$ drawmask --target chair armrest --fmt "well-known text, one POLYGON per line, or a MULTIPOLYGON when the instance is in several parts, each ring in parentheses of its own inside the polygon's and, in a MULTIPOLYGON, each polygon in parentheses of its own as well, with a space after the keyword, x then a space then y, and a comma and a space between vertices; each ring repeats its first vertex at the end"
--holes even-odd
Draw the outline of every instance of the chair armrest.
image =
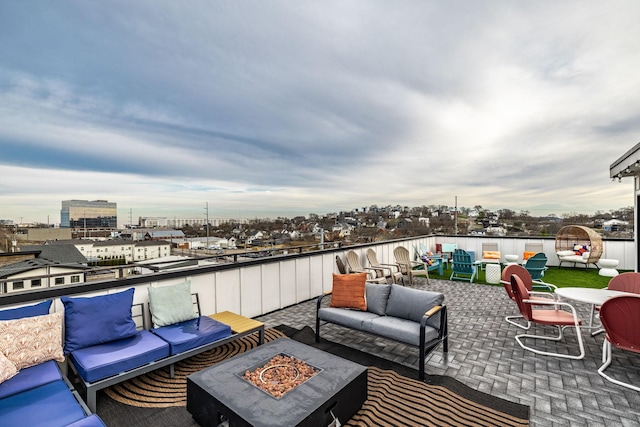
POLYGON ((438 305, 431 308, 429 311, 425 312, 424 316, 429 317, 433 316, 433 315, 442 310, 443 306, 442 305, 438 305))
POLYGON ((317 311, 319 310, 323 299, 325 297, 332 294, 332 292, 326 292, 322 294, 317 298, 317 311))
POLYGON ((425 262, 419 261, 410 261, 410 265, 411 263, 412 267, 423 266, 424 269, 426 270, 428 266, 425 262))
POLYGON ((398 264, 394 264, 380 263, 381 266, 390 267, 394 267, 399 270, 399 268, 398 264))
POLYGON ((542 280, 538 279, 537 280, 533 280, 533 284, 536 285, 546 287, 550 289, 556 290, 558 288, 556 285, 544 282, 542 280))
POLYGON ((438 335, 440 340, 445 339, 448 334, 448 324, 446 304, 441 304, 443 305, 434 306, 423 315, 420 322, 420 326, 421 342, 425 341, 424 340, 425 334, 425 330, 427 325, 427 321, 434 315, 441 312, 440 325, 438 331, 438 335))

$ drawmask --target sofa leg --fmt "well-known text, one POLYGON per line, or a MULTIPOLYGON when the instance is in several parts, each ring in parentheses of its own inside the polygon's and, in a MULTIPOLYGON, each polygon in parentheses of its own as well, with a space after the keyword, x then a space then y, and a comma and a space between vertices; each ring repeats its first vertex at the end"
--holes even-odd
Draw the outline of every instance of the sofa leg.
POLYGON ((316 329, 315 338, 315 342, 318 343, 320 342, 320 321, 318 317, 316 319, 316 329))
POLYGON ((86 393, 86 402, 87 406, 90 410, 92 413, 96 413, 97 407, 96 399, 96 395, 97 391, 89 388, 87 388, 86 393))
POLYGON ((419 344, 419 378, 422 382, 425 377, 425 359, 426 355, 425 340, 425 335, 424 319, 421 323, 419 338, 420 339, 419 344))

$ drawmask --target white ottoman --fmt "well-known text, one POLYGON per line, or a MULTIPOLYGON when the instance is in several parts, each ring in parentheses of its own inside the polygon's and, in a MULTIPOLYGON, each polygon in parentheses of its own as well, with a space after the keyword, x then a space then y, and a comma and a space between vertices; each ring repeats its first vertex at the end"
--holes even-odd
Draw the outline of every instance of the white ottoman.
POLYGON ((485 269, 485 278, 487 283, 494 284, 499 284, 501 279, 501 267, 499 263, 487 263, 485 269))
POLYGON ((611 259, 601 259, 597 262, 600 266, 599 274, 600 276, 613 277, 617 276, 620 273, 616 269, 619 263, 619 260, 611 259))

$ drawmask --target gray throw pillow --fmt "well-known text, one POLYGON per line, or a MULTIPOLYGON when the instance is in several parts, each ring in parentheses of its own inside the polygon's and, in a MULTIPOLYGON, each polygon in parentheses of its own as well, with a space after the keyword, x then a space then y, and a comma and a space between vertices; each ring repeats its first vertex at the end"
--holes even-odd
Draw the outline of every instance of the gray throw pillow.
MULTIPOLYGON (((398 285, 392 284, 386 311, 386 315, 411 320, 416 322, 420 322, 424 314, 433 307, 442 304, 445 296, 441 293, 408 288, 398 285)), ((427 322, 430 326, 438 328, 440 315, 436 315, 427 322)))
POLYGON ((194 310, 192 297, 190 287, 190 281, 186 281, 175 285, 159 287, 148 287, 150 309, 152 316, 152 321, 155 328, 174 324, 196 318, 197 316, 194 310))
POLYGON ((368 283, 367 281, 365 290, 367 306, 367 311, 384 316, 386 310, 388 298, 391 290, 391 285, 387 284, 382 284, 368 283))

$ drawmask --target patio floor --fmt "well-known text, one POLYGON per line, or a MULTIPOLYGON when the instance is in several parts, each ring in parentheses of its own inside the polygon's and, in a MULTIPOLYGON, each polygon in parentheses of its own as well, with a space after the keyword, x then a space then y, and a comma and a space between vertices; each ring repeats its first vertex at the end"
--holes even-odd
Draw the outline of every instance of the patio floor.
MULTIPOLYGON (((517 314, 517 307, 508 297, 502 287, 431 279, 429 286, 424 279, 417 279, 413 287, 443 292, 448 309, 449 323, 449 352, 447 358, 438 348, 426 365, 426 373, 450 376, 475 389, 515 402, 530 406, 532 426, 570 425, 575 426, 640 426, 640 393, 612 384, 598 375, 597 370, 601 363, 603 333, 593 338, 587 329, 582 332, 587 356, 581 360, 571 360, 539 355, 521 349, 513 337, 524 331, 504 321, 504 316, 517 314)), ((417 349, 392 341, 328 324, 322 328, 322 337, 417 369, 417 349)), ((308 326, 315 328, 315 299, 256 318, 270 327, 285 324, 297 328, 308 326)), ((636 367, 640 365, 640 356, 614 349, 614 361, 610 369, 613 374, 616 367, 629 366, 622 373, 632 373, 631 381, 640 384, 640 375, 636 367)), ((560 347, 576 353, 577 344, 573 330, 564 335, 571 346, 560 347)), ((590 306, 576 302, 575 306, 586 323, 590 306)), ((538 333, 543 332, 542 327, 534 327, 538 333)))

